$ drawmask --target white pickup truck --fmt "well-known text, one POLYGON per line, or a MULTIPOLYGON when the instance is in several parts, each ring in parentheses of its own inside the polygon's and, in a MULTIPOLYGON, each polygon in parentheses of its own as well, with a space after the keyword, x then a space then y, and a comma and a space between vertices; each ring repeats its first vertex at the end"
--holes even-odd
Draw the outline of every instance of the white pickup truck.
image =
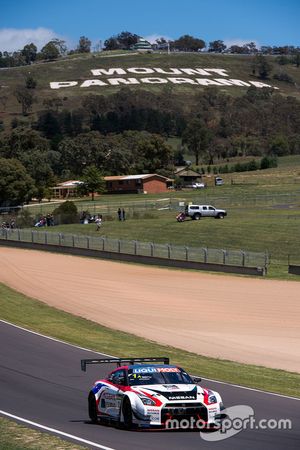
POLYGON ((197 205, 189 204, 191 205, 186 205, 185 210, 185 215, 190 217, 194 220, 198 220, 202 218, 203 217, 213 217, 217 219, 223 219, 227 214, 226 210, 220 209, 218 209, 210 205, 197 205))

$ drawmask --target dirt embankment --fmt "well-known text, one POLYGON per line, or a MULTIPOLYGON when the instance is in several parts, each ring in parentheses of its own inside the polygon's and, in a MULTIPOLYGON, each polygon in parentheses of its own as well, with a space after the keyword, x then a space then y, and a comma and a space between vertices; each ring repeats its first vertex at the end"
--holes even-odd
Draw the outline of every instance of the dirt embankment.
POLYGON ((155 341, 209 356, 300 372, 300 301, 299 286, 298 282, 275 281, 228 276, 164 269, 33 251, 5 248, 0 248, 1 266, 0 281, 27 295, 38 299, 48 304, 107 326, 129 332, 155 341))

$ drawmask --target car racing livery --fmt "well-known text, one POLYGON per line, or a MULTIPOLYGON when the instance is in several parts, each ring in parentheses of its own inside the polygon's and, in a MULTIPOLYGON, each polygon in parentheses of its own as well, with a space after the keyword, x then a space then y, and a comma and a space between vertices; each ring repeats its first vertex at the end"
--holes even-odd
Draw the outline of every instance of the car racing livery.
POLYGON ((104 379, 96 381, 88 397, 88 404, 89 416, 92 422, 105 421, 113 421, 117 424, 128 429, 134 427, 148 427, 152 426, 167 427, 172 422, 180 425, 181 419, 186 419, 192 424, 201 422, 202 426, 209 428, 218 427, 225 416, 222 412, 224 408, 221 397, 217 392, 205 389, 198 385, 200 378, 192 378, 180 367, 169 364, 169 358, 108 358, 106 359, 90 359, 81 361, 82 370, 86 371, 86 364, 94 364, 117 363, 118 367, 114 370, 104 379))

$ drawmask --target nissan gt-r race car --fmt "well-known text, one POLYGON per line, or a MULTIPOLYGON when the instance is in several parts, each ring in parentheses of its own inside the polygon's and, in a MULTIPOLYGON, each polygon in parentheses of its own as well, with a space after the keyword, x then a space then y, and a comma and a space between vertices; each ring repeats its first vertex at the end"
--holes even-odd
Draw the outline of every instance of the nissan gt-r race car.
POLYGON ((224 408, 221 397, 217 392, 202 388, 197 383, 202 379, 190 377, 185 370, 175 365, 169 365, 169 358, 108 358, 106 359, 86 359, 81 361, 81 369, 86 372, 86 364, 99 364, 116 363, 118 367, 114 370, 104 379, 96 381, 88 397, 88 409, 90 418, 93 423, 108 421, 128 429, 135 427, 194 428, 218 428, 225 417, 224 408))

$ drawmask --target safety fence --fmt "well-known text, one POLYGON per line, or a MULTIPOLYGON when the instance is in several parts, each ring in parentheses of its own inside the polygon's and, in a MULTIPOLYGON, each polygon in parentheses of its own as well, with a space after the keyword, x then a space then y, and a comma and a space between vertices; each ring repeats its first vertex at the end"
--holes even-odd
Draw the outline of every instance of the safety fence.
MULTIPOLYGON (((300 189, 293 192, 251 195, 236 193, 229 195, 217 195, 209 193, 204 189, 196 192, 187 197, 185 192, 178 192, 178 196, 174 197, 168 197, 157 199, 125 200, 105 202, 103 198, 101 200, 89 201, 76 201, 76 206, 79 214, 87 210, 92 215, 99 214, 110 215, 116 218, 118 208, 124 208, 128 214, 150 210, 165 210, 169 209, 176 210, 180 210, 180 204, 186 203, 203 204, 211 204, 217 207, 222 208, 236 207, 237 208, 275 206, 279 206, 298 204, 300 200, 300 189)), ((54 203, 35 204, 26 206, 7 208, 0 208, 0 216, 3 215, 3 220, 7 214, 14 215, 18 215, 25 211, 35 217, 53 212, 58 207, 61 202, 54 203)))
POLYGON ((73 248, 131 255, 172 260, 192 262, 208 264, 216 264, 226 266, 235 266, 261 268, 266 269, 269 263, 269 258, 267 253, 252 252, 241 250, 235 250, 217 249, 202 247, 179 246, 171 244, 160 244, 152 242, 142 242, 134 240, 113 239, 103 236, 95 236, 75 235, 67 233, 58 233, 45 231, 26 229, 1 229, 0 235, 0 239, 6 241, 25 242, 35 244, 73 248))

